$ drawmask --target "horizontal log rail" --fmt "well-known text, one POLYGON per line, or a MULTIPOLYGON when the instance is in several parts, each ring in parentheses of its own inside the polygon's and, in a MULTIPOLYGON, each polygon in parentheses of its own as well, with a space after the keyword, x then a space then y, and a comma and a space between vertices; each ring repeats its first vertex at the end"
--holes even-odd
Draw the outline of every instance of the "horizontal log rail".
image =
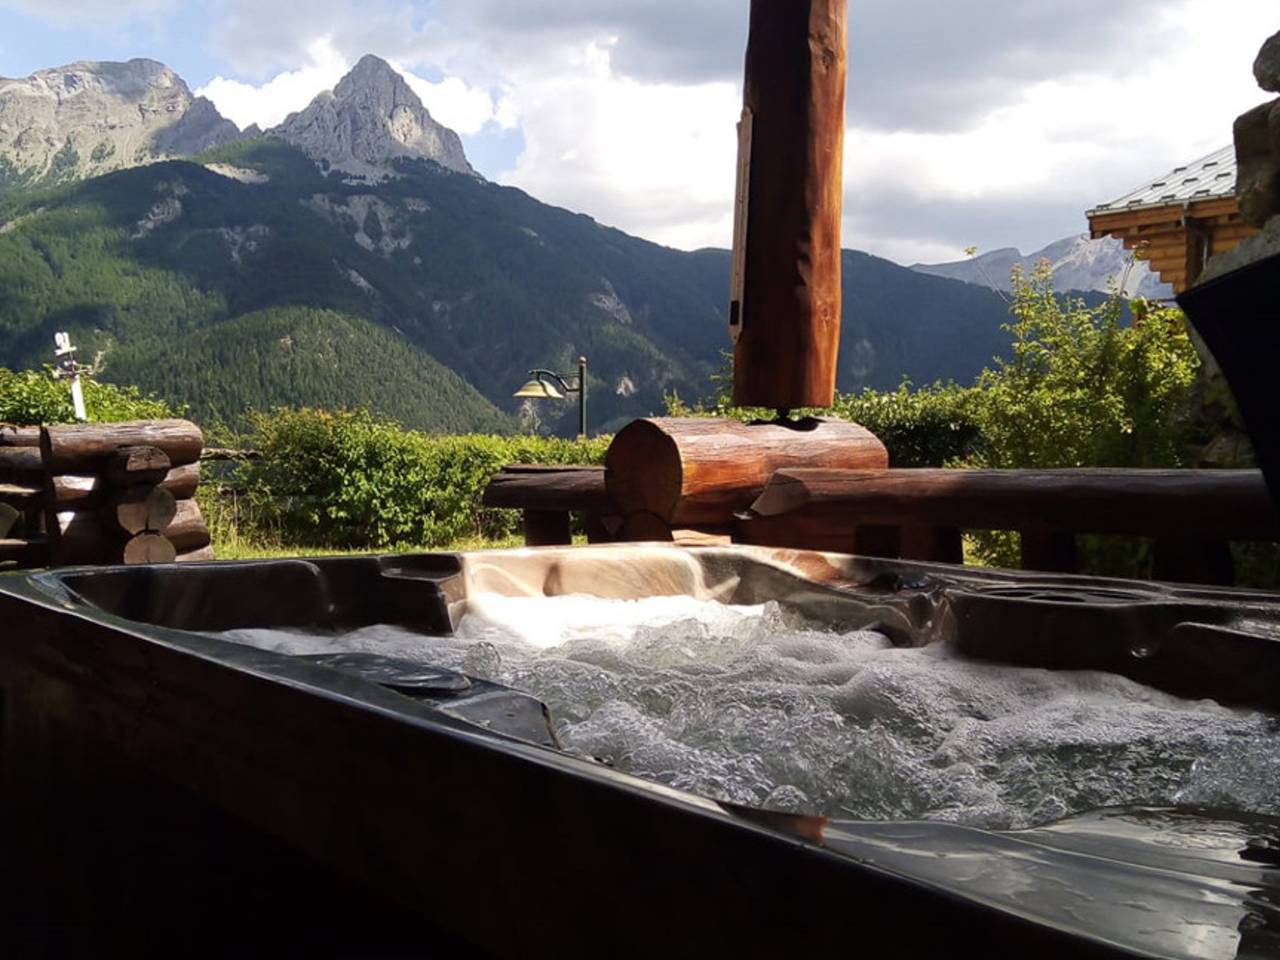
POLYGON ((1280 524, 1260 470, 1148 470, 1126 469, 1017 470, 911 469, 860 471, 786 469, 777 471, 747 513, 752 517, 774 517, 804 509, 807 514, 844 515, 866 524, 944 526, 965 529, 1015 530, 1048 533, 1059 531, 1146 536, 1214 535, 1233 540, 1280 540, 1280 524))
POLYGON ((1083 533, 1146 537, 1154 540, 1153 575, 1164 580, 1228 584, 1235 578, 1228 540, 1280 540, 1280 522, 1260 470, 1152 470, 1130 469, 1010 470, 902 469, 875 471, 788 469, 777 471, 750 509, 740 516, 735 538, 742 542, 956 563, 963 562, 961 534, 964 530, 1011 530, 1020 533, 1023 569, 1073 573, 1079 564, 1074 534, 1083 533))

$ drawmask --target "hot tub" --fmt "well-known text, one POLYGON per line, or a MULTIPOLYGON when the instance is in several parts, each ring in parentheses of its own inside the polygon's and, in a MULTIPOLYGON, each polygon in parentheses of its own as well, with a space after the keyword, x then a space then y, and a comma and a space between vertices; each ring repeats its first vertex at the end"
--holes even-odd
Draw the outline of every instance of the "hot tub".
POLYGON ((1210 957, 1279 954, 1276 865, 1280 860, 1274 712, 1280 699, 1280 604, 1273 595, 992 571, 784 550, 619 546, 71 570, 0 577, 0 694, 7 909, 33 943, 129 944, 159 951, 255 947, 337 954, 648 955, 819 956, 862 950, 921 957, 946 952, 1210 957), (709 629, 673 646, 673 619, 646 628, 640 666, 635 643, 581 625, 578 611, 608 600, 640 605, 661 600, 705 605, 739 626, 709 629), (736 736, 777 735, 774 753, 753 766, 736 736), (1038 731, 1035 757, 1016 757, 1019 725, 1038 731), (506 628, 533 638, 528 654, 513 659, 506 628), (689 772, 678 759, 702 746, 714 762, 689 772), (840 761, 838 789, 822 793, 825 776, 824 757, 840 761), (668 738, 674 710, 701 742, 668 738), (749 694, 744 704, 714 699, 730 680, 749 694), (949 730, 944 744, 929 728, 942 701, 949 730), (576 633, 566 655, 547 622, 576 633), (667 722, 645 751, 627 741, 667 722), (1108 735, 1132 712, 1137 732, 1108 735), (767 724, 745 709, 765 705, 767 724), (928 748, 897 761, 895 750, 928 748))

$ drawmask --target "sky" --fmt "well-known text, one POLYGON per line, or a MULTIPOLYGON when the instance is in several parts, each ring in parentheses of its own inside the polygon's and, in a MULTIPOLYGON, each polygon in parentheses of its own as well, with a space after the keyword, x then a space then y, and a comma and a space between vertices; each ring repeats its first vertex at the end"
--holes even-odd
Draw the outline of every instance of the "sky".
MULTIPOLYGON (((458 131, 473 165, 485 176, 659 243, 686 249, 730 245, 736 141, 749 0, 162 0, 0 0, 0 76, 17 77, 75 60, 148 57, 166 62, 237 124, 270 126, 332 86, 364 53, 375 53, 402 70, 435 118, 458 131)), ((1264 38, 1280 29, 1278 0, 850 0, 843 233, 845 244, 907 264, 961 259, 965 248, 1019 247, 1025 254, 1086 228, 1085 210, 1230 142, 1233 117, 1268 97, 1254 85, 1250 66, 1264 38)))

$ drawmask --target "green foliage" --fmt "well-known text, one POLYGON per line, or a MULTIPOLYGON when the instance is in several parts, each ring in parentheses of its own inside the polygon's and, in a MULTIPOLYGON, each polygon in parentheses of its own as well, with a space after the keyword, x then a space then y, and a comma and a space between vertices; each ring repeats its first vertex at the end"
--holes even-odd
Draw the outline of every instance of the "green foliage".
POLYGON ((492 475, 511 462, 560 463, 601 463, 609 438, 575 441, 534 437, 436 436, 401 429, 399 424, 363 410, 334 412, 305 409, 279 409, 252 417, 252 433, 243 440, 262 455, 237 467, 232 483, 249 502, 250 511, 264 531, 287 531, 289 541, 319 546, 353 547, 439 546, 473 534, 495 539, 512 535, 519 525, 516 511, 481 508, 479 498, 492 475))
POLYGON ((889 452, 891 465, 895 467, 938 467, 963 461, 972 457, 977 449, 981 436, 978 415, 980 398, 976 390, 951 384, 935 384, 915 391, 905 382, 896 391, 888 392, 869 390, 838 396, 833 410, 836 415, 863 425, 882 440, 889 452))
POLYGON ((144 380, 161 394, 189 404, 198 416, 238 424, 249 410, 265 410, 284 404, 334 409, 354 404, 368 406, 412 428, 440 432, 513 432, 515 421, 498 411, 461 377, 424 352, 371 321, 341 312, 304 307, 278 307, 251 313, 204 327, 172 342, 153 337, 140 337, 121 344, 112 353, 111 369, 123 379, 144 380))
MULTIPOLYGON (((349 393, 291 396, 263 358, 266 332, 251 337, 262 349, 237 352, 235 364, 207 370, 204 379, 219 381, 216 408, 177 384, 173 370, 193 368, 224 335, 213 328, 235 322, 243 333, 281 308, 337 313, 353 322, 367 322, 459 374, 499 410, 515 411, 511 392, 534 366, 571 372, 578 355, 589 357, 590 426, 606 432, 661 408, 664 392, 694 396, 715 364, 722 341, 730 255, 724 250, 678 251, 639 240, 580 215, 542 204, 520 191, 419 163, 402 163, 397 177, 375 184, 351 184, 280 141, 265 136, 212 149, 192 162, 162 162, 57 187, 0 165, 0 362, 24 368, 43 363, 52 330, 68 329, 87 353, 103 353, 109 375, 193 404, 195 415, 232 417, 247 406, 280 403, 353 406, 364 403, 411 426, 435 429, 454 412, 453 394, 443 388, 415 412, 382 401, 415 392, 401 363, 394 381, 374 364, 349 381, 349 393), (226 164, 265 174, 266 182, 243 182, 212 172, 204 163, 226 164)), ((840 383, 843 389, 896 386, 905 374, 917 382, 975 375, 1003 343, 998 323, 1006 308, 993 291, 911 271, 867 255, 845 251, 840 383)), ((576 430, 574 403, 543 403, 538 415, 553 433, 576 430)), ((499 430, 486 408, 466 429, 499 430)))
MULTIPOLYGON (((1051 272, 1045 263, 1029 277, 1016 270, 1013 279, 1012 323, 1006 326, 1013 338, 1011 358, 999 360, 978 378, 973 410, 981 438, 975 453, 963 465, 994 468, 1127 467, 1186 467, 1195 427, 1194 398, 1200 362, 1189 339, 1182 314, 1177 309, 1134 302, 1132 325, 1121 324, 1121 299, 1115 296, 1094 309, 1075 299, 1061 299, 1053 293, 1051 272)), ((1150 546, 1144 542, 1090 536, 1079 538, 1082 568, 1103 575, 1146 576, 1151 565, 1150 546)), ((1017 536, 1007 532, 974 532, 977 555, 992 565, 1017 566, 1017 536)))
MULTIPOLYGON (((68 382, 54 378, 49 371, 12 371, 0 367, 0 422, 32 425, 75 422, 68 382)), ((82 380, 86 411, 91 422, 112 422, 143 419, 162 419, 182 414, 163 400, 143 394, 134 386, 120 386, 92 380, 82 380)))
POLYGON ((1117 296, 1092 309, 1077 299, 1060 300, 1053 292, 1051 269, 1045 263, 1030 278, 1014 273, 1013 322, 1005 327, 1013 336, 1011 358, 999 360, 979 377, 976 414, 981 427, 982 444, 973 464, 991 467, 1045 468, 1095 466, 1136 467, 1173 467, 1185 465, 1192 426, 1193 389, 1200 365, 1180 310, 1135 302, 1133 324, 1121 324, 1121 301, 1117 296))
POLYGON ((365 217, 362 226, 362 230, 370 239, 374 244, 378 244, 383 238, 383 231, 382 222, 376 210, 371 207, 365 217))

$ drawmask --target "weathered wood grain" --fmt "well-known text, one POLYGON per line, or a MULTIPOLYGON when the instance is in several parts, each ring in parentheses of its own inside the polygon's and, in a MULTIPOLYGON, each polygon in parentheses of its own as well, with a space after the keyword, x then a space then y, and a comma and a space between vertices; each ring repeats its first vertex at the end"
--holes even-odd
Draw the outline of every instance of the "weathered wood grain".
POLYGON ((554 511, 606 511, 613 505, 606 490, 604 466, 546 466, 512 465, 505 468, 493 477, 482 496, 484 506, 554 511))
POLYGON ((165 537, 155 532, 143 532, 129 539, 124 545, 121 552, 121 561, 126 564, 171 563, 175 561, 177 555, 173 543, 165 537))
POLYGON ((777 469, 796 467, 819 467, 876 470, 887 467, 888 455, 882 443, 863 427, 846 421, 824 420, 798 421, 791 425, 772 423, 746 424, 733 420, 686 418, 656 418, 633 421, 615 437, 606 454, 606 490, 623 516, 646 511, 673 527, 696 527, 732 524, 734 514, 749 507, 777 469))
POLYGON ((0 447, 39 447, 40 428, 36 426, 21 426, 9 424, 0 424, 0 447))
MULTIPOLYGON (((101 498, 106 491, 112 489, 102 476, 93 474, 67 474, 54 477, 52 481, 56 502, 60 505, 79 504, 101 498)), ((198 487, 201 473, 199 462, 171 468, 163 477, 159 485, 169 491, 177 500, 190 499, 198 487)))
POLYGON ((174 495, 162 487, 143 484, 125 488, 112 495, 102 511, 104 527, 108 532, 130 536, 146 532, 158 532, 167 528, 175 519, 178 507, 174 495))
POLYGON ((1279 539, 1280 525, 1260 470, 1132 470, 1128 469, 1014 470, 903 469, 875 471, 821 470, 786 468, 778 470, 751 507, 752 515, 780 517, 802 509, 806 515, 843 515, 864 523, 909 524, 967 529, 1004 529, 1046 533, 1065 531, 1162 537, 1202 533, 1229 539, 1279 539))
POLYGON ((137 445, 122 447, 106 459, 102 469, 102 475, 111 484, 118 487, 125 487, 141 484, 156 484, 161 482, 172 468, 169 456, 162 450, 156 446, 137 445))
POLYGON ((204 562, 216 560, 214 549, 211 545, 183 553, 179 553, 176 557, 176 562, 182 563, 187 562, 204 562))
POLYGON ((143 446, 157 447, 168 456, 173 466, 198 461, 203 445, 203 435, 196 425, 184 419, 103 424, 83 424, 41 427, 41 447, 45 461, 45 469, 54 474, 98 472, 105 458, 114 455, 120 447, 143 446))
POLYGON ((185 553, 208 546, 211 541, 210 534, 204 521, 198 504, 194 499, 178 501, 174 520, 162 531, 163 535, 173 543, 178 552, 185 553))
POLYGON ((739 405, 790 408, 831 405, 834 396, 841 315, 841 211, 846 72, 846 0, 752 0, 745 69, 744 114, 753 130, 743 143, 750 148, 741 301, 729 309, 740 318, 734 357, 734 399, 739 405))

